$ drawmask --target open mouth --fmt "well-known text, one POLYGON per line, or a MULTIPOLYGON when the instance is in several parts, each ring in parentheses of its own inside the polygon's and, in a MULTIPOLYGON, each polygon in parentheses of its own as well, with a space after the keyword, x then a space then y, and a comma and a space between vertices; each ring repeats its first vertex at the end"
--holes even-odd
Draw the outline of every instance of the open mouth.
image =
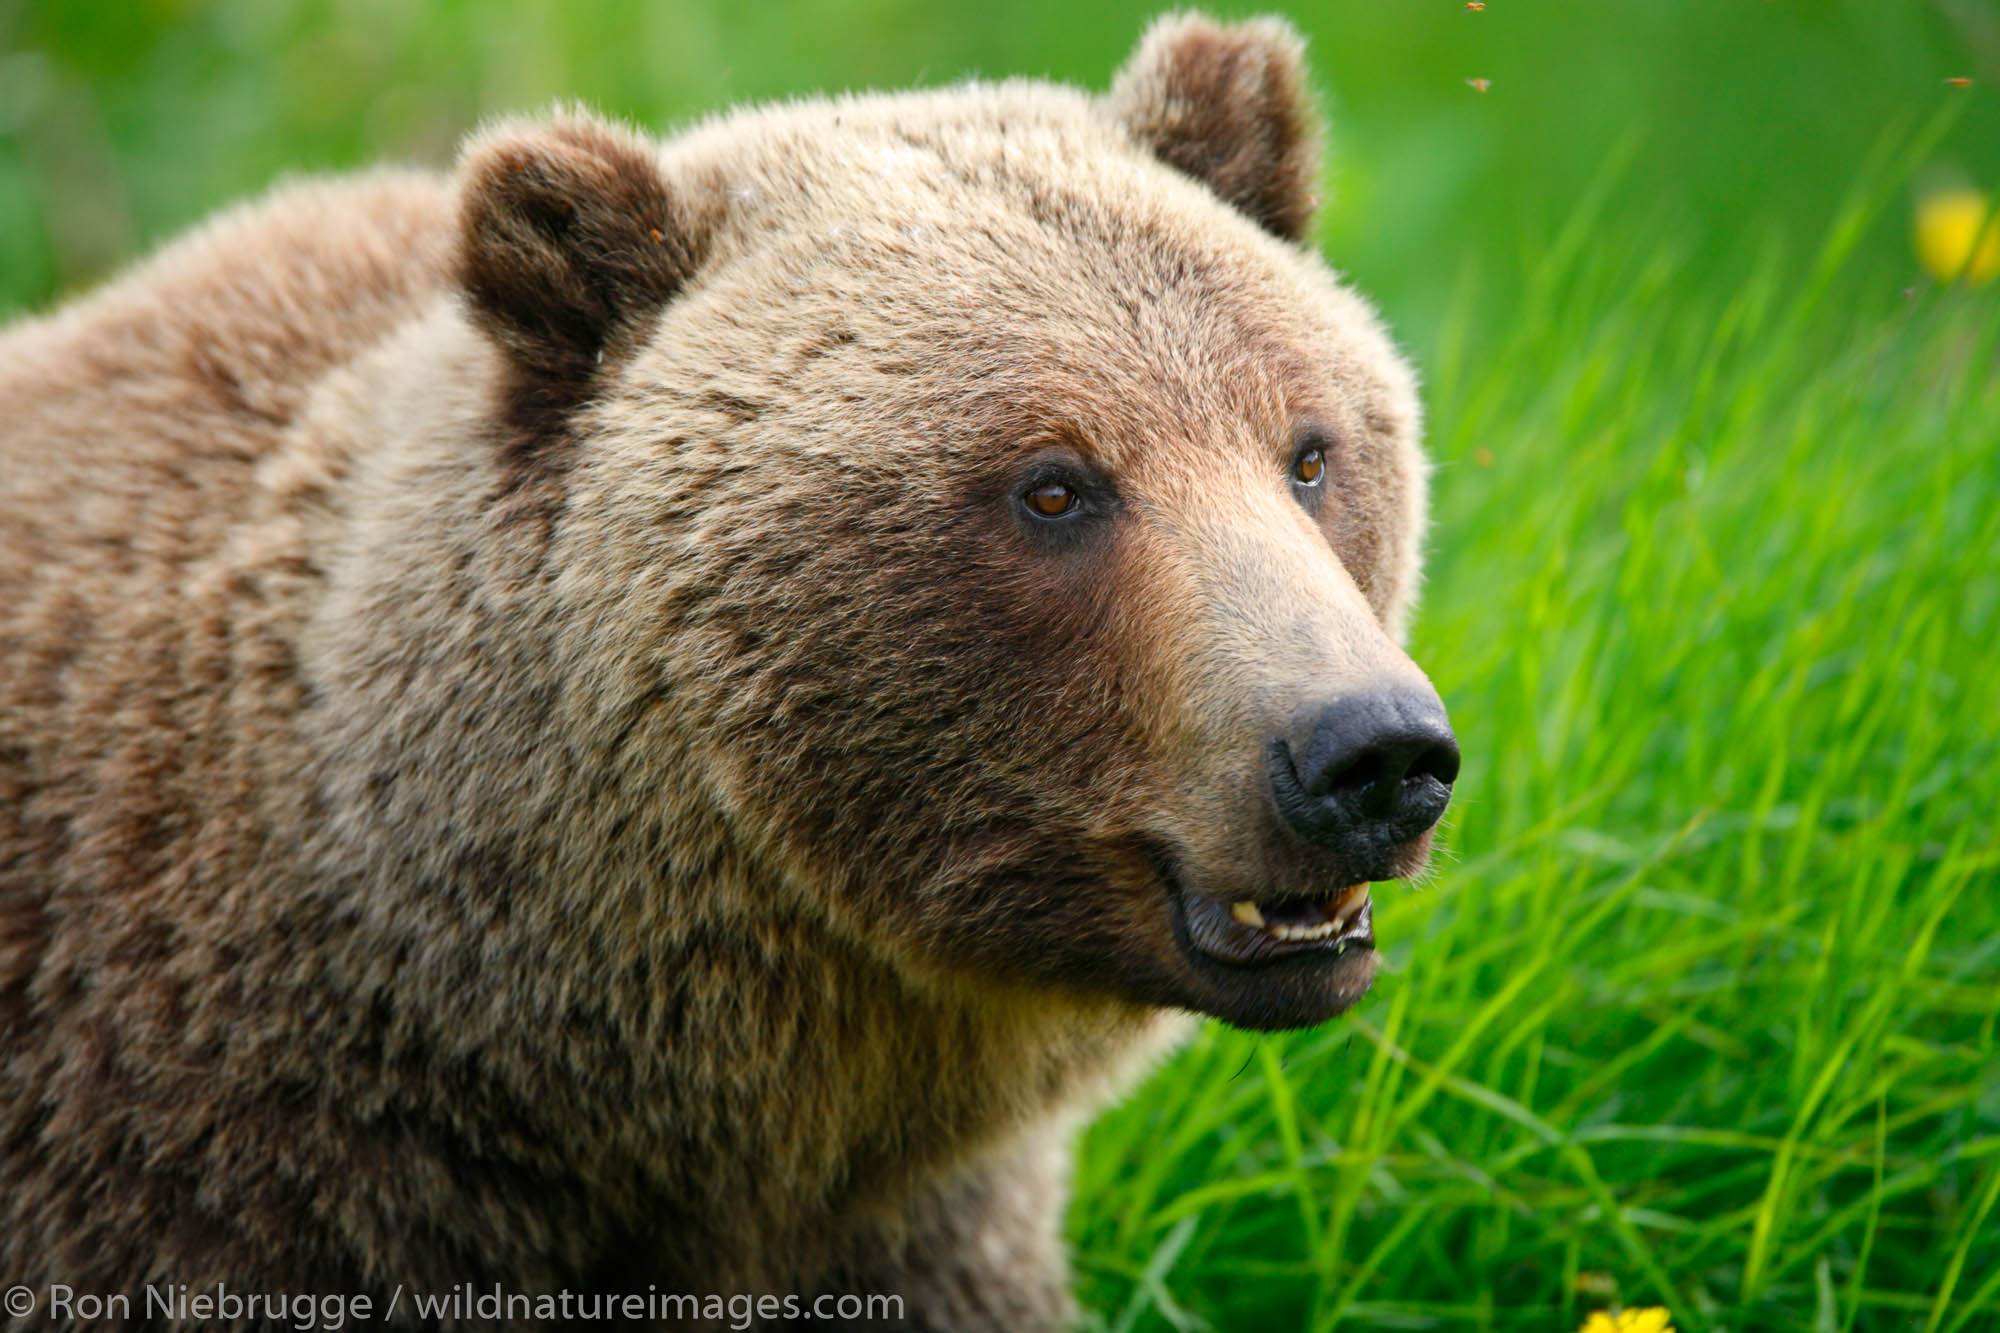
POLYGON ((1355 948, 1373 948, 1372 904, 1365 881, 1318 896, 1288 896, 1262 900, 1245 899, 1227 903, 1190 892, 1183 901, 1189 943, 1201 953, 1220 962, 1247 965, 1312 953, 1337 956, 1355 948))

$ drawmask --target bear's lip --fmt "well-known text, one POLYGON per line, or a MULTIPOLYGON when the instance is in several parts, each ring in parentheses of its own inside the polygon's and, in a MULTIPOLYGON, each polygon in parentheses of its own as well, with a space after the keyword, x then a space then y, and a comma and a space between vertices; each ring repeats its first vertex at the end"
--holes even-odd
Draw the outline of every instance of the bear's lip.
POLYGON ((1276 896, 1265 899, 1239 899, 1229 902, 1176 885, 1187 946, 1211 960, 1236 966, 1250 966, 1316 954, 1336 959, 1355 949, 1372 949, 1374 943, 1369 883, 1361 882, 1321 894, 1276 896))

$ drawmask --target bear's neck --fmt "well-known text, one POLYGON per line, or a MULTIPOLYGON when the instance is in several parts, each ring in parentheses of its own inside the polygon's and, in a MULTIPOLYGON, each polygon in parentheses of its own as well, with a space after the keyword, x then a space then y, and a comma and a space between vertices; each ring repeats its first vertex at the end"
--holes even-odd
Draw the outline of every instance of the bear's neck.
MULTIPOLYGON (((960 986, 909 974, 821 921, 787 911, 745 882, 652 884, 636 907, 639 885, 541 883, 496 861, 467 869, 483 879, 429 886, 430 906, 479 919, 422 923, 412 902, 364 927, 379 939, 359 955, 398 957, 393 1017, 369 1002, 353 1006, 386 1024, 384 1042, 421 1054, 439 1102, 458 1111, 465 1149, 481 1160, 511 1150, 523 1175, 565 1178, 592 1230, 671 1250, 677 1231, 698 1230, 704 1264, 731 1268, 731 1253, 743 1256, 732 1281, 781 1287, 826 1262, 825 1243, 971 1161, 1042 1125, 1060 1137, 1144 1068, 1183 1027, 1175 1015, 1040 989, 960 986), (445 935, 484 941, 477 958, 423 955, 418 940, 445 935), (587 971, 551 966, 551 955, 593 960, 587 971), (745 915, 715 904, 767 903, 745 915), (788 1232, 799 1239, 792 1251, 769 1241, 788 1232)), ((724 881, 742 873, 724 862, 708 869, 724 881)))

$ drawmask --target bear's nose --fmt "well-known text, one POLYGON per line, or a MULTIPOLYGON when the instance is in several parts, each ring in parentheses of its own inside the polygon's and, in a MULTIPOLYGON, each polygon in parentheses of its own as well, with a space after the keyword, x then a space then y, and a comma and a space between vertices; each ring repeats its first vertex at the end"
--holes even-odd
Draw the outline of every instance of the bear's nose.
POLYGON ((1280 737, 1270 748, 1270 776, 1277 805, 1289 826, 1301 837, 1316 845, 1373 858, 1428 831, 1443 813, 1460 766, 1460 754, 1441 701, 1428 691, 1402 689, 1347 696, 1306 717, 1290 738, 1280 737))

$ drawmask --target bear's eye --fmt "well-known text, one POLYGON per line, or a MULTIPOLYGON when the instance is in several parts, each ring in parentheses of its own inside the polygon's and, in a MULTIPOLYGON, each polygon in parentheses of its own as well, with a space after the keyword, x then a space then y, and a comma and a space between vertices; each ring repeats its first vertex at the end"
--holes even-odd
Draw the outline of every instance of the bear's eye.
POLYGON ((1292 471, 1294 479, 1302 485, 1315 486, 1322 480, 1325 469, 1325 456, 1323 448, 1318 446, 1311 446, 1300 452, 1294 461, 1292 471))
POLYGON ((1036 487, 1025 494, 1024 502, 1033 513, 1044 518, 1059 518, 1073 511, 1079 505, 1079 498, 1075 488, 1059 482, 1049 482, 1036 487))

